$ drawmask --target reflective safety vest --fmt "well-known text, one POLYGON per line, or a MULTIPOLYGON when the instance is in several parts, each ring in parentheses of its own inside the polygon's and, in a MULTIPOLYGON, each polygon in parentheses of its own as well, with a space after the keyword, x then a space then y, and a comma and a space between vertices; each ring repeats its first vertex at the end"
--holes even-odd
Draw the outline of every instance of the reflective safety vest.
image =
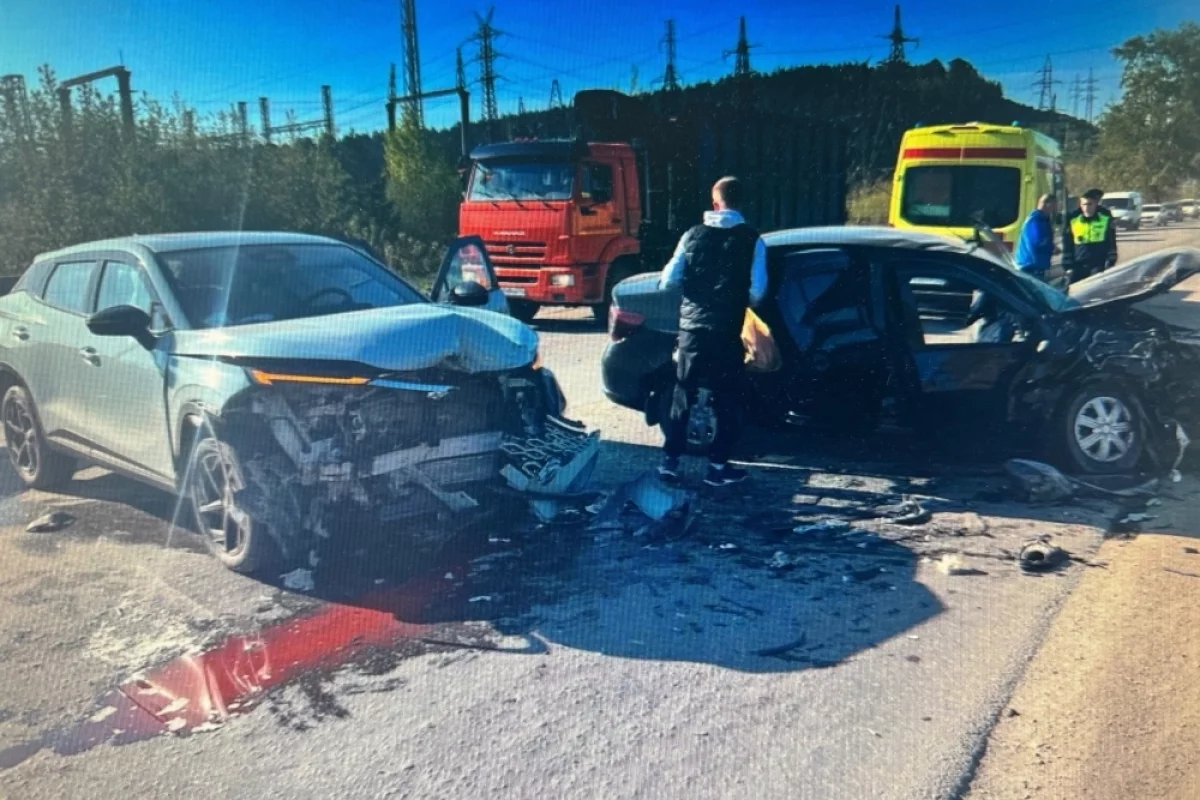
POLYGON ((1071 232, 1076 245, 1101 244, 1106 240, 1110 218, 1107 214, 1098 213, 1094 218, 1089 219, 1081 214, 1071 220, 1071 232))

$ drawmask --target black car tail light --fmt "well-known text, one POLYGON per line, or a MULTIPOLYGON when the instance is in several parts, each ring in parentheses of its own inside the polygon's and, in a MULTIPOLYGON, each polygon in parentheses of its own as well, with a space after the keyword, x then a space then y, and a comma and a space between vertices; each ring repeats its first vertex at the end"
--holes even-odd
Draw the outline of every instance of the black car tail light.
POLYGON ((643 325, 645 319, 643 315, 628 311, 618 309, 614 306, 610 310, 610 333, 613 341, 620 341, 628 337, 643 325))

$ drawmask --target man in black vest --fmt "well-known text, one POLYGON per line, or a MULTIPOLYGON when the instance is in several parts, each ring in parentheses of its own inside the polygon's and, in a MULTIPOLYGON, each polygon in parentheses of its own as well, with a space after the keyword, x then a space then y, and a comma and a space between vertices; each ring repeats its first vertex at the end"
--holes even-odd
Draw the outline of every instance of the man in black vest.
POLYGON ((744 192, 740 180, 727 176, 716 183, 712 190, 713 210, 705 214, 704 223, 686 232, 663 273, 660 286, 681 286, 682 296, 677 362, 677 378, 659 475, 672 480, 678 477, 679 459, 687 449, 689 421, 696 425, 696 417, 710 414, 716 426, 709 452, 710 466, 704 482, 712 486, 725 486, 745 480, 747 473, 727 464, 736 440, 742 401, 742 384, 745 356, 741 335, 747 308, 760 302, 767 290, 766 248, 756 231, 747 225, 739 210, 744 192))

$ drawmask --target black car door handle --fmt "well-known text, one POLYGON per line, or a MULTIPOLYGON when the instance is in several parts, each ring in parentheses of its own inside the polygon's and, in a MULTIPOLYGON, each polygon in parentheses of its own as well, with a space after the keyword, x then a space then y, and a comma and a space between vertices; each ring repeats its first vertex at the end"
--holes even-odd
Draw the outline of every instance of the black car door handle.
POLYGON ((80 348, 80 354, 84 361, 93 366, 100 366, 100 359, 96 349, 89 347, 80 348))
POLYGON ((12 330, 11 335, 13 338, 21 341, 26 341, 31 337, 27 329, 23 327, 19 327, 12 330))

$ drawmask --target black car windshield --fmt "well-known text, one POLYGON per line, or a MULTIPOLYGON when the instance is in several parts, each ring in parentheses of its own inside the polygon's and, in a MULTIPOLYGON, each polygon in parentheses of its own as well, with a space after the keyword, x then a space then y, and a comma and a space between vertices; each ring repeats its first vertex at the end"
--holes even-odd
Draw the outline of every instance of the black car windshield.
POLYGON ((575 164, 568 162, 531 162, 479 161, 474 168, 468 194, 468 201, 541 200, 564 201, 572 198, 575 179, 575 164))
POLYGON ((359 310, 405 305, 425 301, 419 292, 351 247, 334 244, 259 244, 244 246, 227 246, 160 253, 157 258, 189 323, 195 330, 294 319, 359 310))
POLYGON ((993 228, 1003 228, 1017 221, 1019 215, 1021 170, 1013 167, 965 166, 911 166, 904 174, 901 214, 902 218, 913 225, 970 228, 979 220, 993 228))

